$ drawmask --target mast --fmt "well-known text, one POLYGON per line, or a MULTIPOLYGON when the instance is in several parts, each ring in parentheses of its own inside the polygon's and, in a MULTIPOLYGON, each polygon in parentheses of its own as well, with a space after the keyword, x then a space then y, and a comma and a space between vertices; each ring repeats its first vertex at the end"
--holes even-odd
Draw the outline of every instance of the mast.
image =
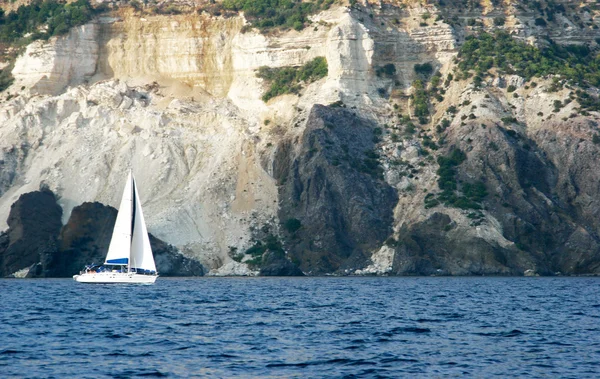
POLYGON ((127 271, 129 272, 130 268, 137 268, 136 263, 135 256, 133 250, 133 246, 132 246, 134 242, 133 238, 135 231, 135 225, 137 202, 136 200, 137 196, 135 182, 133 175, 130 169, 131 187, 132 194, 131 199, 132 204, 131 209, 131 225, 130 223, 131 231, 131 244, 129 250, 129 260, 130 264, 127 271))

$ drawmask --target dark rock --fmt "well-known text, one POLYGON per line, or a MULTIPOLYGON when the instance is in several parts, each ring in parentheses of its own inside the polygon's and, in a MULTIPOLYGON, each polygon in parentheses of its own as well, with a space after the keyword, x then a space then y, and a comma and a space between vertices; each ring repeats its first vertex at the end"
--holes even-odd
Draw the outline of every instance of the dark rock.
MULTIPOLYGON (((509 132, 499 126, 491 126, 484 129, 476 125, 463 125, 451 130, 447 138, 449 145, 458 147, 467 153, 467 160, 458 168, 460 180, 464 182, 478 180, 484 182, 489 194, 484 201, 485 210, 498 221, 504 238, 514 243, 514 248, 498 250, 498 246, 491 246, 487 249, 490 255, 495 255, 498 273, 524 274, 519 270, 527 268, 544 275, 560 272, 564 274, 600 274, 600 173, 596 165, 600 160, 600 147, 587 140, 582 140, 572 134, 592 134, 595 130, 589 125, 572 120, 537 129, 529 134, 509 132), (469 135, 469 141, 464 140, 464 135, 469 135)), ((461 240, 456 233, 452 238, 442 233, 429 233, 428 245, 435 244, 462 251, 468 250, 473 244, 468 234, 461 240)), ((423 231, 420 225, 412 225, 405 231, 405 235, 411 235, 410 240, 418 240, 423 231)), ((487 263, 472 273, 494 271, 487 263)), ((443 269, 449 268, 440 263, 440 254, 435 253, 438 264, 443 269)))
POLYGON ((197 261, 186 257, 175 247, 149 234, 151 244, 158 272, 162 276, 202 276, 205 274, 204 267, 197 261))
POLYGON ((293 260, 298 262, 302 271, 311 274, 330 273, 363 266, 368 263, 367 252, 379 246, 390 235, 394 209, 397 199, 396 191, 382 180, 382 170, 378 165, 374 142, 377 137, 374 133, 375 125, 342 108, 333 108, 317 105, 312 109, 304 132, 300 141, 286 141, 281 143, 276 154, 273 170, 280 187, 280 205, 279 218, 285 224, 288 219, 299 219, 303 227, 295 231, 288 231, 286 235, 286 246, 293 260))
POLYGON ((60 259, 52 272, 53 276, 68 277, 78 273, 85 265, 103 263, 107 253, 117 213, 115 208, 96 202, 86 202, 81 205, 73 208, 67 224, 62 228, 59 240, 61 255, 60 259))
POLYGON ((448 215, 436 212, 425 221, 402 227, 393 265, 393 273, 399 275, 522 275, 525 270, 536 266, 533 258, 515 248, 507 248, 465 232, 463 228, 456 228, 448 215))
POLYGON ((282 254, 280 252, 268 251, 263 255, 260 271, 260 276, 304 276, 303 272, 293 263, 282 254))
POLYGON ((9 240, 8 233, 4 232, 0 232, 0 277, 2 277, 6 276, 3 269, 4 265, 4 258, 7 247, 8 248, 9 244, 9 240))
POLYGON ((0 277, 8 276, 19 270, 36 265, 43 260, 45 265, 38 270, 40 276, 45 276, 44 272, 51 263, 55 256, 55 241, 62 226, 61 220, 62 214, 62 209, 56 202, 55 196, 49 189, 23 194, 12 206, 7 222, 9 228, 4 237, 0 238, 0 277))

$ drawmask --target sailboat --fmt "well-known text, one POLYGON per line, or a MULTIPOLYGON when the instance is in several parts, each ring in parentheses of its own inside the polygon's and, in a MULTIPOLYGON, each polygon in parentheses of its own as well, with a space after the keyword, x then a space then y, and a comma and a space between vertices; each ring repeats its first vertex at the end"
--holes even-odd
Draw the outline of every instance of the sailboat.
POLYGON ((85 283, 132 283, 151 284, 155 282, 158 277, 140 201, 135 179, 130 170, 124 189, 109 247, 104 264, 100 265, 88 265, 77 275, 72 276, 75 281, 85 283))

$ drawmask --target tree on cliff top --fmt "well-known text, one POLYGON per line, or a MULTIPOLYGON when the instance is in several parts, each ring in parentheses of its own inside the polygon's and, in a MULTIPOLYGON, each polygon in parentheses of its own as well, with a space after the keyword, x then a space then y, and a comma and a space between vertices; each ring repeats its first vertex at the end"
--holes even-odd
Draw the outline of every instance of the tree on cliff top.
POLYGON ((297 1, 289 0, 223 0, 223 8, 235 11, 243 11, 252 24, 252 25, 261 29, 280 28, 286 29, 293 28, 297 30, 302 30, 309 21, 307 17, 322 10, 328 9, 334 0, 297 1))
POLYGON ((55 0, 41 1, 43 0, 35 0, 28 5, 22 5, 15 11, 5 14, 0 12, 0 41, 12 43, 18 40, 28 33, 32 34, 30 40, 41 39, 46 39, 52 36, 67 33, 70 27, 81 25, 89 21, 93 14, 93 10, 88 0, 81 0, 68 4, 62 3, 55 0))

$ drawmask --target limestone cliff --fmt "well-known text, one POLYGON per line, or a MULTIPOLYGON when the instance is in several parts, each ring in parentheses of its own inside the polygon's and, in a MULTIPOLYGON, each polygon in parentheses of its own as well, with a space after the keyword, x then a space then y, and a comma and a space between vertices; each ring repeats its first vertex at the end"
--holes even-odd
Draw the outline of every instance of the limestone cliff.
MULTIPOLYGON (((541 45, 548 37, 559 43, 586 43, 597 52, 600 20, 594 4, 555 1, 564 8, 538 10, 512 1, 431 2, 419 1, 385 1, 337 4, 313 17, 309 28, 264 34, 249 28, 243 16, 218 17, 207 14, 155 15, 121 7, 71 31, 68 35, 29 45, 14 65, 15 84, 0 96, 0 222, 6 220, 10 206, 22 194, 46 186, 57 194, 65 224, 75 206, 93 200, 116 207, 126 170, 132 166, 138 180, 149 231, 216 273, 255 274, 260 270, 253 255, 270 234, 282 241, 286 259, 307 273, 370 274, 520 274, 529 269, 542 273, 598 273, 600 269, 599 177, 595 170, 600 146, 591 140, 598 131, 597 112, 571 117, 577 101, 553 113, 553 101, 569 99, 570 90, 548 93, 552 78, 539 79, 534 89, 521 78, 502 74, 474 89, 471 78, 445 82, 443 96, 429 104, 431 116, 412 133, 405 133, 397 113, 414 116, 415 64, 429 63, 444 78, 456 68, 453 61, 466 36, 484 30, 505 30, 524 41, 541 45), (456 169, 457 181, 483 184, 487 193, 478 212, 428 202, 437 190, 437 158, 455 149, 465 152, 466 158, 456 169), (286 94, 264 102, 260 99, 268 84, 255 75, 259 67, 299 66, 321 55, 328 60, 328 76, 304 87, 299 94, 286 94), (511 116, 519 123, 506 127, 501 119, 511 116), (301 222, 299 229, 285 227, 292 218, 301 222), (441 134, 436 127, 445 118, 450 122, 441 134), (506 83, 514 84, 516 92, 507 92, 506 83), (427 149, 432 140, 440 150, 427 149)), ((275 254, 266 248, 265 261, 275 254)))

